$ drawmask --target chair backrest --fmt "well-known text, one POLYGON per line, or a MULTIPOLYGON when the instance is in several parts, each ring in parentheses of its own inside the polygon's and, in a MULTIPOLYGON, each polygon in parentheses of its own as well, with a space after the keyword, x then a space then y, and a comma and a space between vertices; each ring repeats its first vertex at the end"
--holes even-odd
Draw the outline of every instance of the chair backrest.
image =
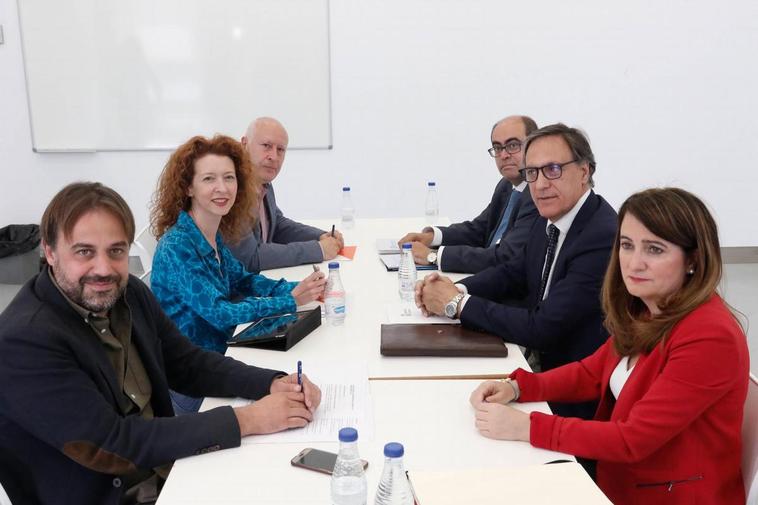
POLYGON ((157 241, 150 231, 150 225, 148 224, 136 235, 130 255, 139 257, 141 265, 141 270, 137 269, 131 273, 140 273, 140 278, 144 280, 144 276, 148 276, 149 283, 149 273, 152 266, 152 261, 157 245, 157 241))
POLYGON ((4 489, 1 483, 0 486, 0 505, 12 505, 10 499, 4 489))
POLYGON ((137 246, 141 248, 149 255, 151 260, 157 246, 157 242, 156 238, 152 234, 149 223, 137 234, 134 241, 135 245, 140 244, 137 246))
POLYGON ((744 417, 742 429, 742 466, 743 478, 746 491, 747 505, 758 505, 758 378, 750 373, 748 392, 744 410, 744 417))
POLYGON ((149 270, 145 272, 139 277, 148 288, 152 287, 151 286, 151 270, 149 270))

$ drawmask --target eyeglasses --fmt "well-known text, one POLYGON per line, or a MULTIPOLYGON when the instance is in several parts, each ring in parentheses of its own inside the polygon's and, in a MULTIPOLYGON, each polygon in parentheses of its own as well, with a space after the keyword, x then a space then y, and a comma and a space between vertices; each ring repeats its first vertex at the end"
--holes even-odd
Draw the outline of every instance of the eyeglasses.
POLYGON ((535 182, 538 178, 540 170, 546 179, 552 180, 560 178, 562 175, 563 167, 572 163, 580 161, 575 159, 564 163, 549 163, 540 167, 526 167, 519 170, 520 173, 525 180, 529 183, 535 182))
POLYGON ((503 145, 497 144, 492 146, 488 151, 491 157, 496 157, 500 155, 503 150, 510 154, 514 154, 519 152, 521 150, 522 144, 519 140, 513 140, 503 145))

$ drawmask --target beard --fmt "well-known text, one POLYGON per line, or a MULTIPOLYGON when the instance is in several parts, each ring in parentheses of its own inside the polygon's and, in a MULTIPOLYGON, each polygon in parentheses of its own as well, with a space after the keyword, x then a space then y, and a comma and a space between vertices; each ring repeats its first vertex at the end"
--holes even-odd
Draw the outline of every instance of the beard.
POLYGON ((69 279, 65 274, 60 266, 59 261, 55 260, 53 264, 52 268, 56 281, 63 292, 75 303, 87 310, 95 314, 109 311, 123 294, 126 288, 126 283, 120 275, 100 276, 94 275, 84 276, 76 281, 69 279), (85 285, 88 282, 111 282, 116 283, 114 287, 106 291, 95 291, 85 285))

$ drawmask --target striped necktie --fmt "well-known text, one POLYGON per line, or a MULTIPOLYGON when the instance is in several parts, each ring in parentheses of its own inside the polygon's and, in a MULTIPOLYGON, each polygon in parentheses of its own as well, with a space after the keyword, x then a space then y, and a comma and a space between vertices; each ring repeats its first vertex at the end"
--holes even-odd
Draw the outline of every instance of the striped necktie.
POLYGON ((552 267, 556 248, 560 230, 555 225, 551 224, 548 227, 548 237, 547 248, 541 281, 537 299, 537 302, 541 301, 544 297, 545 291, 552 267))

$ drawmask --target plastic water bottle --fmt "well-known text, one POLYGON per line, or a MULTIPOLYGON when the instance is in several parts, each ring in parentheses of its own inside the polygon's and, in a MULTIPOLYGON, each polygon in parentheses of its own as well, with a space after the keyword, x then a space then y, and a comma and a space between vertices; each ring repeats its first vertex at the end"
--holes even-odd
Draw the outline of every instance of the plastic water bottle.
POLYGON ((355 208, 352 201, 350 187, 346 186, 342 188, 342 200, 341 213, 342 227, 345 229, 354 228, 354 220, 355 208))
POLYGON ((393 442, 385 444, 384 449, 385 462, 381 478, 378 486, 375 499, 375 505, 413 505, 414 501, 412 492, 403 465, 404 446, 399 443, 393 442))
POLYGON ((400 297, 403 301, 410 302, 414 302, 414 292, 417 279, 417 272, 415 263, 412 252, 412 243, 404 243, 402 246, 402 254, 398 271, 399 291, 400 297))
POLYGON ((427 224, 433 225, 437 223, 439 212, 439 205, 436 184, 434 181, 430 181, 426 184, 428 185, 425 206, 425 215, 427 224))
POLYGON ((324 301, 325 310, 327 320, 334 326, 343 325, 346 314, 345 303, 345 293, 343 285, 341 281, 339 266, 339 262, 330 262, 328 266, 329 270, 329 274, 326 286, 324 301))
POLYGON ((357 445, 358 434, 355 428, 342 428, 339 432, 340 449, 335 464, 331 480, 331 499, 333 505, 365 505, 367 501, 367 484, 362 462, 359 457, 357 445))

